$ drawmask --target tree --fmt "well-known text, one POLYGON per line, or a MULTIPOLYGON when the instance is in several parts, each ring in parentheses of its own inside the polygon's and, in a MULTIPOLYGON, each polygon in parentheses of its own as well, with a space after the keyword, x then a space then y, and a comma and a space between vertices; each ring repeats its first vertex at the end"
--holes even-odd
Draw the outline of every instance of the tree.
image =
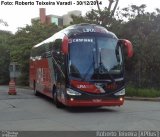
POLYGON ((9 47, 8 49, 9 45, 8 42, 10 38, 12 35, 10 32, 6 31, 0 31, 0 84, 8 84, 9 80, 9 70, 10 56, 9 47))
POLYGON ((39 21, 35 21, 31 24, 33 25, 27 25, 27 26, 23 28, 19 28, 19 29, 16 33, 11 39, 10 41, 11 61, 13 62, 17 62, 20 64, 21 68, 21 70, 22 74, 19 80, 20 83, 18 84, 27 85, 28 85, 29 79, 29 61, 31 48, 35 45, 39 43, 47 38, 51 36, 60 29, 59 27, 53 24, 48 24, 50 25, 44 24, 39 23, 39 21))
POLYGON ((5 45, 7 46, 8 45, 8 41, 12 35, 10 32, 6 31, 4 31, 0 30, 0 47, 2 45, 6 46, 5 45))
POLYGON ((0 24, 5 25, 3 26, 8 26, 8 23, 4 21, 1 19, 0 20, 0 24))
POLYGON ((129 6, 131 7, 124 8, 121 12, 121 18, 124 17, 126 21, 123 21, 118 32, 118 36, 126 38, 130 40, 131 40, 134 46, 134 56, 132 60, 127 61, 126 67, 127 71, 128 80, 137 87, 152 87, 156 88, 160 87, 160 81, 158 77, 156 76, 160 75, 159 69, 160 67, 160 59, 159 54, 160 50, 159 45, 160 47, 160 35, 159 37, 160 29, 160 23, 159 25, 160 17, 159 9, 154 12, 148 13, 150 12, 145 12, 145 7, 147 7, 143 4, 139 6, 133 5, 129 6))
POLYGON ((8 49, 4 46, 1 45, 0 48, 0 67, 1 65, 0 70, 0 84, 7 84, 9 81, 9 64, 10 62, 9 53, 8 49))
POLYGON ((73 20, 71 23, 71 24, 86 23, 100 24, 101 25, 108 28, 108 26, 109 28, 115 19, 114 17, 115 13, 116 10, 119 2, 119 0, 108 0, 109 3, 107 7, 106 7, 102 10, 100 7, 99 2, 100 1, 96 0, 97 2, 97 10, 93 9, 90 12, 86 13, 87 14, 83 17, 81 16, 77 16, 73 15, 71 16, 73 20), (114 3, 115 3, 114 7, 113 5, 114 3), (111 7, 113 6, 113 8, 111 7))
POLYGON ((110 25, 110 23, 111 23, 113 18, 119 2, 119 0, 114 0, 116 1, 112 0, 108 0, 109 2, 108 7, 105 7, 103 11, 101 9, 99 5, 99 4, 98 0, 96 0, 97 2, 97 6, 99 14, 100 22, 103 26, 110 25), (112 6, 115 1, 115 4, 112 10, 112 6))

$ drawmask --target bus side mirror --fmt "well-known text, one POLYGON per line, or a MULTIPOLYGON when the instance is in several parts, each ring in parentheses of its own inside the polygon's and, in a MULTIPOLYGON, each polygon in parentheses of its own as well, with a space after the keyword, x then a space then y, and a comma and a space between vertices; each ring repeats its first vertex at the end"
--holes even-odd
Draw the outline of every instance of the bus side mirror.
POLYGON ((62 48, 61 46, 62 50, 62 53, 67 54, 68 52, 68 37, 66 36, 65 35, 62 41, 62 48))
POLYGON ((120 42, 124 47, 127 53, 128 58, 131 58, 133 55, 133 48, 132 44, 129 40, 123 39, 118 40, 120 41, 120 42))

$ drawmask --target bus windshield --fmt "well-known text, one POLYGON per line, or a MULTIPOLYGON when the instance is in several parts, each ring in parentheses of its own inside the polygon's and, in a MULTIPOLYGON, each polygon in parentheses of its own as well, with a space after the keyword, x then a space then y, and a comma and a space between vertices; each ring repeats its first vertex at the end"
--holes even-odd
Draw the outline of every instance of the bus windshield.
POLYGON ((82 79, 108 79, 108 77, 112 77, 112 75, 121 73, 122 69, 123 61, 122 55, 121 48, 118 44, 118 40, 114 38, 104 37, 91 37, 93 36, 84 37, 80 36, 82 37, 74 38, 70 39, 69 46, 69 72, 70 76, 82 79))

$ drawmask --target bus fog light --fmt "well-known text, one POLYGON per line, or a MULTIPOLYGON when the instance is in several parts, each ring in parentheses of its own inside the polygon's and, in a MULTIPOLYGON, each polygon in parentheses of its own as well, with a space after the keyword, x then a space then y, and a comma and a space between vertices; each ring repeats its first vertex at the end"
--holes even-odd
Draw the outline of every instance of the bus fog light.
POLYGON ((78 92, 68 88, 67 91, 68 96, 69 95, 80 96, 82 94, 78 92))
POLYGON ((122 97, 118 100, 123 101, 123 98, 122 97))
POLYGON ((72 98, 69 100, 74 101, 74 99, 72 98))
POLYGON ((124 89, 120 90, 120 91, 115 93, 114 95, 118 95, 116 96, 121 95, 125 95, 125 89, 124 89))

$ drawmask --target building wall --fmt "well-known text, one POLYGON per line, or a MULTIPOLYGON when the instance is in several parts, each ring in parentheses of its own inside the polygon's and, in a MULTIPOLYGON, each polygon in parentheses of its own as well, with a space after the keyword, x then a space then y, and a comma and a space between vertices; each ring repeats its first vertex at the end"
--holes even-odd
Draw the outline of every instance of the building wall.
POLYGON ((40 16, 39 14, 40 18, 40 22, 42 23, 46 23, 46 13, 45 8, 40 8, 40 16))
POLYGON ((40 8, 39 15, 39 17, 31 19, 31 21, 40 19, 40 21, 42 24, 46 24, 44 23, 49 24, 54 23, 59 26, 68 25, 70 25, 70 23, 72 20, 71 16, 72 14, 78 16, 82 15, 81 14, 81 11, 77 10, 71 11, 66 14, 62 16, 50 15, 46 15, 46 11, 45 8, 40 8))
POLYGON ((46 22, 44 23, 48 24, 51 24, 51 17, 50 16, 46 16, 46 22))
POLYGON ((57 17, 53 17, 52 15, 51 19, 51 23, 56 23, 54 24, 59 25, 58 20, 58 18, 57 17))

